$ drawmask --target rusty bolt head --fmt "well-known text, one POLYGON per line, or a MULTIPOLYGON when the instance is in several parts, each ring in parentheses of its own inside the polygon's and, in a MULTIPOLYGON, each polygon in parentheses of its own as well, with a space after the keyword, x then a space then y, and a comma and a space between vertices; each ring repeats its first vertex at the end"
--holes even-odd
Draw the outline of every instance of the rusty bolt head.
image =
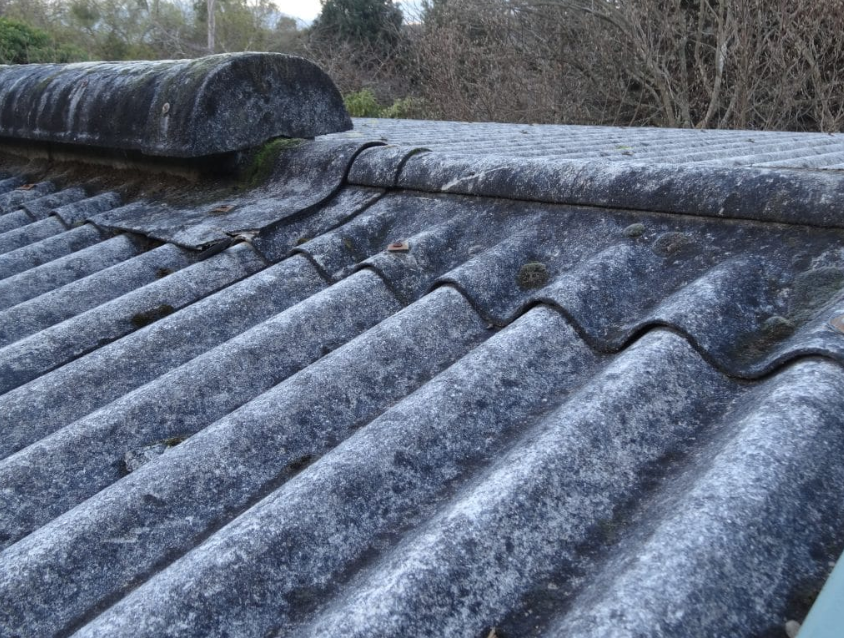
POLYGON ((390 244, 387 248, 387 252, 407 252, 410 250, 410 246, 408 242, 404 241, 398 241, 390 244))
POLYGON ((844 315, 839 315, 832 318, 829 322, 829 326, 838 332, 844 334, 844 315))
POLYGON ((170 107, 170 106, 169 102, 166 102, 162 107, 162 115, 165 115, 169 113, 170 107))

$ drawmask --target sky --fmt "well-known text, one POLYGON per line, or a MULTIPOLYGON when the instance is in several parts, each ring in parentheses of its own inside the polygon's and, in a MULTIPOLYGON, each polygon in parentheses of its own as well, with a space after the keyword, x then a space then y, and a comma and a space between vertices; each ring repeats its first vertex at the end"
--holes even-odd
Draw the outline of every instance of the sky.
POLYGON ((309 23, 315 19, 321 10, 320 0, 277 0, 276 3, 282 13, 301 20, 304 22, 309 23))

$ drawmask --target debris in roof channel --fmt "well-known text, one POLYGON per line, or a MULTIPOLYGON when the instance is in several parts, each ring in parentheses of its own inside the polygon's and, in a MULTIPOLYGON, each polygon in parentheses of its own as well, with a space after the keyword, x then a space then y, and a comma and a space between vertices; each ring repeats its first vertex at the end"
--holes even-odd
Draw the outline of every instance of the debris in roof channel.
MULTIPOLYGON (((799 162, 816 138, 755 132, 751 163, 745 133, 480 125, 457 123, 356 121, 358 137, 249 142, 238 173, 188 178, 15 155, 23 140, 0 157, 0 636, 377 636, 780 637, 799 628, 844 546, 844 223, 840 216, 844 177, 833 169, 749 166, 757 160, 799 162), (719 165, 664 163, 682 151, 719 165), (520 157, 542 141, 556 156, 520 157), (618 150, 635 149, 635 164, 618 150)), ((155 109, 175 119, 184 106, 169 95, 155 109)), ((834 135, 821 154, 834 159, 844 146, 834 135)), ((206 71, 226 61, 197 62, 206 71)))

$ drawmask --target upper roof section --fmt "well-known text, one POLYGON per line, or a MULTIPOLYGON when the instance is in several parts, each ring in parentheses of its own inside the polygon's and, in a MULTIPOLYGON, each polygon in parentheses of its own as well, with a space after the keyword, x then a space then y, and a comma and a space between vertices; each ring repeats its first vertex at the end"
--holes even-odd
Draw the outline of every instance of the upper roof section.
POLYGON ((329 77, 314 64, 302 58, 272 53, 220 54, 194 60, 118 63, 43 64, 0 67, 0 137, 139 151, 148 155, 188 158, 231 152, 253 147, 275 136, 308 138, 352 128, 339 93, 329 77))
POLYGON ((844 134, 759 131, 713 130, 567 125, 543 125, 360 118, 355 121, 355 130, 337 137, 376 139, 391 144, 425 147, 433 152, 464 155, 504 155, 511 158, 532 159, 552 158, 577 162, 668 164, 690 166, 743 167, 812 170, 844 170, 844 134))

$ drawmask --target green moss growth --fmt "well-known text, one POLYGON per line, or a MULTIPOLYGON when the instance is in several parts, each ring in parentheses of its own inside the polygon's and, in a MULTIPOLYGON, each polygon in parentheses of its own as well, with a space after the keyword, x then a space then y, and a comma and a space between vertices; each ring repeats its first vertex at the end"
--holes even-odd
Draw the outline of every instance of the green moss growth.
POLYGON ((533 289, 540 288, 547 284, 549 277, 547 267, 542 262, 530 262, 523 265, 520 269, 517 276, 517 282, 520 288, 525 289, 533 289))
POLYGON ((424 102, 418 98, 408 97, 397 99, 389 106, 384 106, 380 104, 373 92, 368 87, 344 96, 344 104, 349 114, 354 117, 403 119, 417 117, 425 118, 426 110, 424 102))
POLYGON ((795 278, 792 296, 790 318, 797 322, 802 322, 808 320, 821 308, 832 299, 837 296, 844 285, 844 271, 835 267, 822 267, 803 272, 795 278))
POLYGON ((644 224, 640 223, 633 223, 625 228, 623 231, 624 235, 631 238, 637 238, 643 235, 646 229, 644 224))
POLYGON ((763 334, 767 341, 774 342, 784 339, 792 335, 796 328, 795 324, 787 318, 777 315, 770 317, 763 322, 762 327, 763 334))
POLYGON ((142 328, 176 311, 170 304, 162 304, 150 310, 138 313, 132 316, 131 321, 132 325, 137 329, 142 328))
POLYGON ((282 152, 296 148, 302 144, 304 140, 292 138, 278 138, 267 142, 257 149, 250 160, 241 173, 241 184, 251 189, 267 181, 272 174, 278 158, 282 152))
POLYGON ((694 245, 694 241, 689 235, 679 232, 666 232, 659 236, 654 243, 653 250, 657 254, 667 258, 674 256, 686 250, 694 245))

